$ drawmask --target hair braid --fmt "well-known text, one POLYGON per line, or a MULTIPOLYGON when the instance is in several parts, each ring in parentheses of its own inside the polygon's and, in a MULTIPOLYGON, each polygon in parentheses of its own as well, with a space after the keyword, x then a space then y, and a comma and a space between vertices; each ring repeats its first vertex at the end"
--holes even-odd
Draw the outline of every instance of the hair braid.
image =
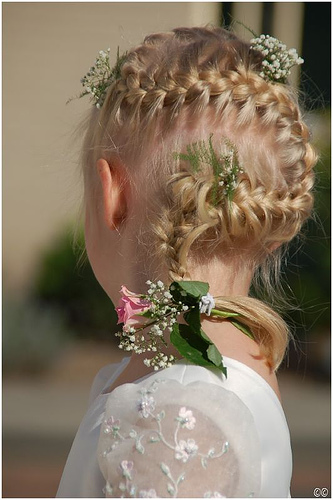
MULTIPOLYGON (((314 181, 313 169, 317 156, 309 141, 309 132, 302 119, 296 96, 288 85, 267 82, 259 76, 263 56, 233 34, 220 28, 178 28, 171 32, 154 34, 147 37, 142 44, 130 51, 122 67, 120 79, 110 86, 103 106, 96 120, 95 141, 99 144, 110 144, 110 136, 117 145, 116 152, 132 171, 137 183, 141 182, 142 172, 136 176, 136 165, 141 162, 147 173, 154 171, 159 179, 156 189, 160 203, 154 216, 150 217, 150 226, 156 238, 156 253, 166 265, 170 280, 184 279, 187 275, 188 260, 204 252, 206 259, 218 249, 223 249, 223 254, 236 250, 252 251, 257 266, 268 255, 271 244, 289 242, 300 230, 302 225, 311 213, 313 202, 312 189, 314 181), (210 202, 215 177, 208 169, 195 174, 184 162, 169 159, 174 144, 183 150, 188 142, 188 135, 199 123, 199 137, 203 137, 202 129, 208 122, 212 131, 221 129, 237 148, 244 173, 240 175, 232 199, 216 206, 210 202), (180 128, 184 123, 187 133, 183 134, 180 128)), ((272 366, 277 367, 283 356, 287 341, 287 329, 279 316, 263 304, 250 298, 219 298, 219 306, 241 313, 251 328, 272 366)))

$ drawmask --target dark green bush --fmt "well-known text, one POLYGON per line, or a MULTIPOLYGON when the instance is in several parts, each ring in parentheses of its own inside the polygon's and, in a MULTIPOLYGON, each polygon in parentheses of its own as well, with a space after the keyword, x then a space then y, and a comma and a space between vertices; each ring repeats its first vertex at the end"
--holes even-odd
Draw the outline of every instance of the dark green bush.
POLYGON ((34 294, 41 303, 56 305, 64 311, 68 324, 79 338, 108 339, 114 339, 112 334, 116 329, 116 314, 112 302, 96 280, 88 260, 84 255, 84 240, 82 232, 75 245, 73 243, 73 232, 67 228, 45 252, 41 259, 39 270, 36 277, 36 283, 34 289, 34 294))
POLYGON ((23 300, 11 297, 7 294, 3 304, 3 369, 5 374, 16 373, 35 375, 49 368, 50 364, 70 341, 71 333, 66 325, 66 320, 63 310, 50 305, 46 306, 31 300, 23 300))

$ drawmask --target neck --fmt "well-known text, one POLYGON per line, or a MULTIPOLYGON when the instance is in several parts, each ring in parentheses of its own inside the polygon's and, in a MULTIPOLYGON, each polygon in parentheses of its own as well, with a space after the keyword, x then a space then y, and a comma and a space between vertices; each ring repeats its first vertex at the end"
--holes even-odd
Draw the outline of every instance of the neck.
MULTIPOLYGON (((244 266, 231 267, 219 262, 219 265, 208 265, 197 267, 189 267, 189 273, 192 281, 199 281, 208 282, 210 286, 209 292, 213 297, 224 296, 247 296, 249 291, 252 277, 252 269, 249 269, 244 266)), ((222 332, 231 333, 234 331, 239 332, 236 328, 227 321, 213 321, 208 317, 204 315, 202 324, 203 328, 215 343, 216 339, 214 332, 220 337, 222 332)), ((164 336, 167 346, 163 351, 168 355, 172 354, 177 358, 181 357, 170 341, 170 332, 165 330, 164 336)), ((152 357, 153 353, 144 353, 139 355, 135 354, 132 355, 133 362, 142 363, 145 358, 152 357)), ((148 286, 143 284, 143 289, 148 286)), ((245 337, 243 333, 240 337, 245 337)))
POLYGON ((253 276, 253 270, 248 261, 244 262, 239 258, 239 261, 231 263, 226 263, 219 261, 198 266, 196 266, 192 263, 189 264, 188 271, 191 280, 208 282, 210 287, 209 291, 214 297, 223 296, 248 296, 249 290, 253 276))

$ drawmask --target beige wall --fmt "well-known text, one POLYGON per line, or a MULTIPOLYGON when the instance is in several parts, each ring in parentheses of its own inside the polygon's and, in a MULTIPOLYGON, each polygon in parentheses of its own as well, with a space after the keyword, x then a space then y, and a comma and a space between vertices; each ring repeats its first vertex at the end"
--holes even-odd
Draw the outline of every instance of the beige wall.
MULTIPOLYGON (((216 24, 220 22, 221 2, 129 3, 3 3, 3 272, 5 288, 24 289, 28 286, 36 268, 41 251, 68 221, 75 220, 82 194, 76 161, 79 146, 73 144, 71 133, 89 108, 89 99, 74 100, 69 106, 65 104, 69 97, 79 94, 81 90, 80 79, 94 62, 97 52, 101 49, 111 48, 111 56, 116 54, 117 46, 123 51, 140 42, 147 33, 162 31, 181 25, 203 25, 210 22, 216 24)), ((289 46, 299 49, 302 36, 303 2, 284 2, 275 4, 274 35, 280 37, 289 46)), ((231 15, 259 32, 263 2, 233 2, 231 15)), ((243 36, 250 37, 249 33, 238 25, 235 29, 243 36)), ((297 82, 297 71, 293 71, 292 81, 297 82)))
POLYGON ((221 3, 3 3, 3 245, 4 288, 20 289, 29 286, 29 280, 33 275, 41 250, 66 222, 75 218, 81 195, 81 191, 75 166, 77 147, 73 146, 71 132, 89 106, 89 99, 76 100, 66 107, 66 99, 81 92, 80 79, 92 65, 99 50, 111 47, 111 54, 115 54, 119 44, 121 52, 139 42, 146 34, 183 25, 198 25, 210 22, 218 23, 221 3))

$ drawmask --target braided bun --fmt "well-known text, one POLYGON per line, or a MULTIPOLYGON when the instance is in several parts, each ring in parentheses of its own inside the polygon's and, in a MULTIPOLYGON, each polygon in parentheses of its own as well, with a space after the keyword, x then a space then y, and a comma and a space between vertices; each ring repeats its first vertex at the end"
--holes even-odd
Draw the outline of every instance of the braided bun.
MULTIPOLYGON (((94 112, 86 139, 84 165, 92 165, 100 155, 111 158, 116 154, 129 169, 133 184, 146 202, 144 230, 141 235, 149 248, 147 256, 151 257, 151 239, 154 234, 157 260, 165 266, 171 280, 189 278, 188 263, 203 258, 247 255, 255 268, 263 264, 271 252, 272 245, 286 243, 296 236, 311 213, 313 202, 312 189, 314 181, 313 169, 317 157, 309 141, 309 132, 302 119, 296 96, 288 85, 267 82, 259 76, 263 56, 233 34, 221 28, 180 28, 168 33, 149 35, 141 45, 130 51, 122 67, 120 79, 110 86, 102 109, 94 112), (243 172, 238 177, 232 200, 215 205, 210 202, 215 177, 208 167, 195 174, 185 162, 173 157, 172 152, 184 151, 187 145, 195 139, 206 139, 212 131, 215 150, 222 152, 224 146, 220 139, 225 136, 236 146, 243 172)), ((271 365, 276 368, 282 360, 288 339, 287 327, 276 313, 257 300, 246 297, 222 297, 217 305, 240 313, 252 329, 257 340, 271 365)), ((88 170, 85 178, 93 174, 88 170)))

